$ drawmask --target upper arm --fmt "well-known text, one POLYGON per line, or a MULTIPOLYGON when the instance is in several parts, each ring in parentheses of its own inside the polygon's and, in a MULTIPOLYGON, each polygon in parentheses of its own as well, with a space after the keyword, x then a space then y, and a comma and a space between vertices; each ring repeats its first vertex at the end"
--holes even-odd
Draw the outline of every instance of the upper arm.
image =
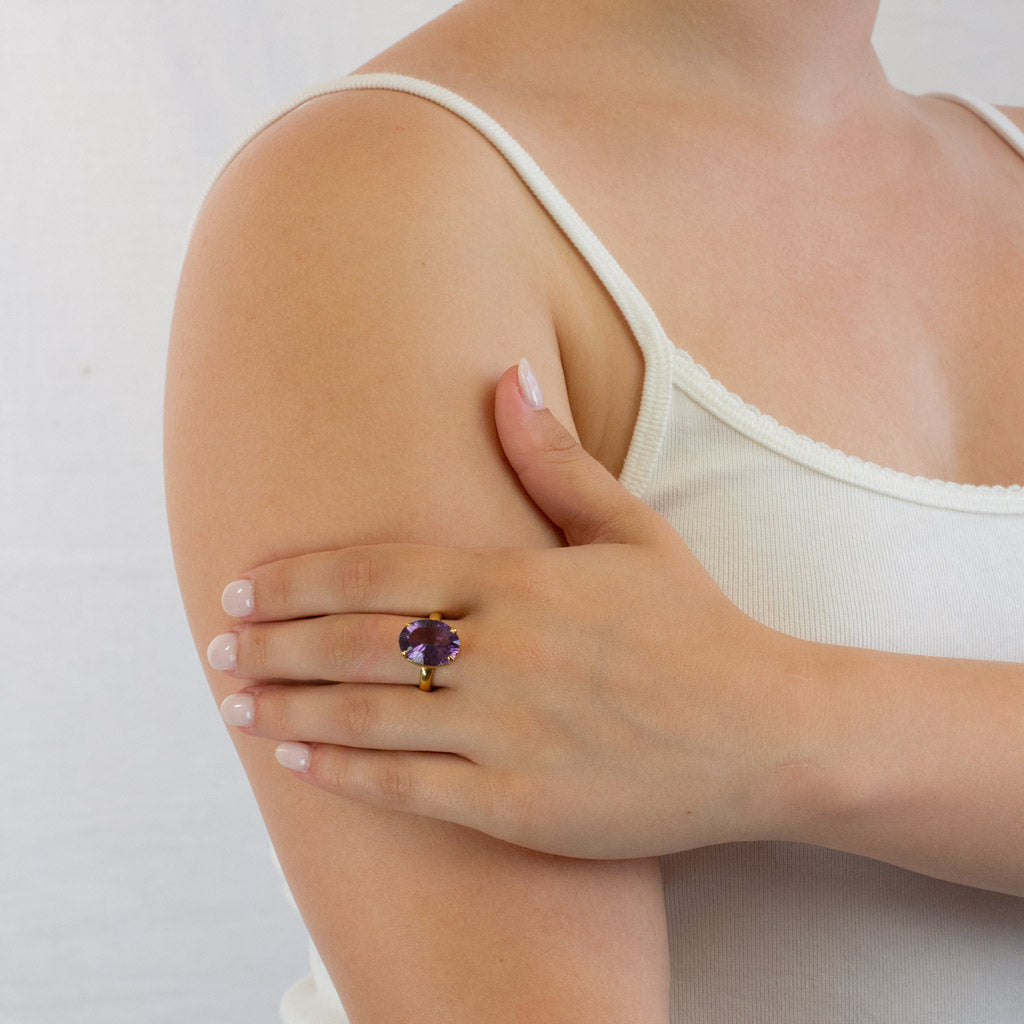
MULTIPOLYGON (((180 285, 169 360, 166 422, 168 507, 181 586, 198 648, 229 625, 218 604, 222 585, 256 564, 306 551, 393 540, 461 545, 556 544, 559 538, 528 500, 501 456, 490 413, 494 381, 507 366, 526 354, 539 372, 549 404, 566 423, 569 413, 552 318, 545 300, 544 231, 525 189, 488 146, 442 111, 406 97, 349 94, 308 105, 259 136, 222 175, 197 224, 180 285)), ((459 827, 370 808, 303 785, 277 766, 268 740, 234 737, 297 902, 354 1021, 664 1021, 668 970, 660 879, 655 862, 580 862, 531 853, 459 827)), ((208 672, 218 700, 239 687, 239 682, 208 672)))

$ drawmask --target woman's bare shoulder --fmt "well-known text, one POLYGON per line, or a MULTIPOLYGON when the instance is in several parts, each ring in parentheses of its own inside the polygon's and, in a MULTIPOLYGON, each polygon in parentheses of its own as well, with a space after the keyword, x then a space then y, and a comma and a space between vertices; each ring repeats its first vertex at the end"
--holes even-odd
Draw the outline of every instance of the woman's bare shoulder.
POLYGON ((348 88, 341 79, 336 85, 328 85, 296 100, 293 106, 272 117, 239 148, 228 168, 258 160, 269 164, 277 161, 312 160, 320 167, 327 165, 340 171, 373 158, 395 160, 407 167, 420 161, 448 162, 451 145, 468 153, 473 137, 461 120, 437 104, 406 92, 385 88, 348 88))
MULTIPOLYGON (((172 366, 222 367, 255 405, 281 414, 261 454, 266 472, 291 480, 314 459, 294 460, 288 446, 300 443, 300 419, 324 443, 352 452, 370 450, 378 473, 394 471, 409 447, 391 443, 417 423, 447 433, 455 455, 479 465, 479 476, 504 494, 498 483, 507 473, 493 440, 487 399, 500 372, 525 354, 538 365, 554 407, 569 420, 555 330, 547 303, 542 233, 532 199, 498 153, 448 112, 410 96, 376 93, 336 93, 304 103, 259 132, 230 162, 210 192, 197 221, 180 282, 171 342, 172 366)), ((180 388, 174 376, 168 381, 171 399, 189 393, 208 421, 220 405, 189 376, 180 388)), ((350 488, 366 476, 354 466, 350 488)))
MULTIPOLYGON (((418 367, 425 346, 462 369, 453 381, 466 391, 477 378, 493 382, 508 364, 527 354, 544 381, 546 398, 571 429, 578 417, 587 439, 604 437, 588 410, 604 405, 589 398, 582 383, 567 379, 580 362, 563 358, 589 300, 603 310, 602 295, 592 296, 591 274, 532 192, 490 141, 451 111, 420 97, 384 88, 332 91, 299 104, 255 134, 222 171, 199 215, 183 282, 202 280, 206 295, 214 285, 222 290, 212 310, 259 309, 264 324, 290 317, 310 325, 308 310, 329 308, 348 325, 317 359, 342 371, 338 360, 387 373, 397 387, 396 367, 418 367)), ((316 342, 315 332, 280 330, 260 344, 287 345, 288 353, 316 342)))
POLYGON ((409 240, 457 234, 463 244, 435 254, 447 260, 467 259, 476 241, 486 239, 490 248, 515 245, 520 236, 515 231, 492 234, 493 223, 533 209, 517 176, 487 141, 450 111, 415 96, 383 90, 336 90, 307 99, 267 124, 242 146, 219 175, 204 204, 199 224, 213 212, 244 217, 249 231, 270 230, 278 238, 349 239, 365 232, 366 238, 402 233, 409 240))

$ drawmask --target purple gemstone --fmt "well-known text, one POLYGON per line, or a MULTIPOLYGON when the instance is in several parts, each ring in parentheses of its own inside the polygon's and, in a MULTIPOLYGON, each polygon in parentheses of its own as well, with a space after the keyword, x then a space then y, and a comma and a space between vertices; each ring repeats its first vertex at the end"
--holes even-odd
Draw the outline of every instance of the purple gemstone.
POLYGON ((442 620, 421 619, 409 623, 402 631, 399 638, 399 646, 402 653, 408 660, 420 665, 435 667, 450 663, 459 652, 460 644, 457 632, 442 620))

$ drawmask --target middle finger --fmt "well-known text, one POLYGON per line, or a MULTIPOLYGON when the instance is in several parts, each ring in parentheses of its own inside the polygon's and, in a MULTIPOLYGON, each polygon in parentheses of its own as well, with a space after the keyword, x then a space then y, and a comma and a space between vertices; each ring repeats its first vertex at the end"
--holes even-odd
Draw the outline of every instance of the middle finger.
POLYGON ((228 722, 250 735, 277 740, 317 743, 368 749, 453 753, 466 757, 479 740, 466 717, 460 713, 455 692, 439 692, 427 698, 412 694, 404 687, 351 684, 307 686, 269 685, 231 696, 223 703, 222 712, 228 722), (244 708, 246 721, 240 721, 238 708, 244 708))

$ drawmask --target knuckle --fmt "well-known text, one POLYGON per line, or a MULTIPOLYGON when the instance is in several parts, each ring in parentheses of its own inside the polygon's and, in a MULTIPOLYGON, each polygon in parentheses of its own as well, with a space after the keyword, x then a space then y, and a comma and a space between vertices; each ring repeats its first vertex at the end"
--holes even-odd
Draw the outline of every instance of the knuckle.
POLYGON ((600 518, 596 518, 592 509, 585 503, 579 508, 566 513, 563 527, 567 533, 574 537, 574 544, 587 545, 599 541, 601 538, 627 531, 632 525, 632 519, 618 511, 610 512, 606 510, 600 518))
POLYGON ((259 735, 283 740, 294 739, 294 730, 289 723, 289 706, 286 693, 282 693, 278 687, 269 687, 260 690, 255 696, 255 728, 259 735))
POLYGON ((412 778, 405 766, 398 762, 395 757, 385 757, 378 781, 378 789, 381 797, 385 803, 398 806, 410 803, 414 793, 414 786, 412 778))
POLYGON ((279 616, 287 614, 288 610, 294 606, 295 597, 293 580, 283 565, 264 567, 254 578, 254 589, 258 596, 260 609, 268 610, 279 616))
POLYGON ((588 457, 581 445, 569 432, 560 430, 547 435, 540 444, 540 449, 552 458, 562 462, 574 462, 588 457))
POLYGON ((339 725, 345 737, 359 747, 363 742, 376 737, 379 731, 380 716, 374 704, 366 696, 359 694, 349 694, 345 700, 341 702, 338 712, 340 721, 339 725))
POLYGON ((349 758, 340 753, 335 747, 316 746, 310 772, 319 787, 330 792, 343 794, 353 786, 353 775, 349 758))
POLYGON ((367 650, 366 639, 357 632, 351 621, 341 614, 323 620, 323 627, 317 638, 315 653, 323 678, 338 682, 360 681, 371 677, 379 654, 378 650, 367 650))
POLYGON ((565 592, 553 577, 548 567, 535 559, 526 559, 519 565, 516 583, 517 594, 536 608, 542 604, 546 605, 556 601, 565 600, 565 592))
POLYGON ((477 571, 480 577, 488 580, 492 591, 512 591, 518 586, 518 582, 521 576, 520 566, 523 561, 523 552, 517 549, 502 548, 497 551, 495 557, 482 556, 477 571))
POLYGON ((552 589, 551 571, 545 560, 528 550, 509 551, 497 564, 491 574, 491 579, 501 590, 522 600, 540 600, 549 596, 552 589))
POLYGON ((324 678, 334 681, 344 681, 344 669, 347 659, 348 650, 345 638, 334 622, 328 628, 323 628, 316 637, 315 646, 316 663, 321 669, 324 678))
POLYGON ((375 589, 378 576, 380 554, 371 547, 357 547, 343 552, 339 558, 336 570, 336 579, 340 597, 346 608, 357 608, 365 606, 368 599, 375 589))
POLYGON ((624 535, 637 532, 637 506, 632 502, 623 502, 606 509, 601 526, 601 532, 619 535, 624 535))
POLYGON ((270 629, 266 627, 256 626, 241 631, 239 635, 239 667, 246 676, 257 679, 269 678, 273 673, 271 669, 272 658, 270 629))

